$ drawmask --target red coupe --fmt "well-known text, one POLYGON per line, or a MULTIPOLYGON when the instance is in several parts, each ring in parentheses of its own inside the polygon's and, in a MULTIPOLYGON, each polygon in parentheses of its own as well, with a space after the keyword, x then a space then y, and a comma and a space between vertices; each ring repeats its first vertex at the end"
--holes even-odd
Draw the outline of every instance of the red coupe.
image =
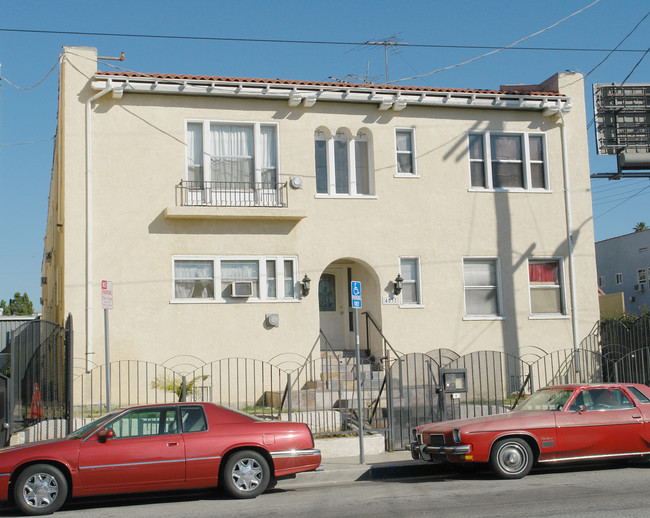
POLYGON ((314 449, 313 438, 308 426, 302 423, 262 421, 248 415, 209 403, 178 403, 135 407, 109 414, 81 428, 65 438, 0 449, 0 500, 11 498, 22 511, 31 515, 49 514, 57 510, 69 496, 84 496, 104 494, 212 487, 219 483, 232 496, 238 498, 256 497, 279 479, 292 477, 297 473, 317 469, 321 462, 320 450, 314 449))
POLYGON ((637 384, 613 384, 585 385, 549 386, 536 392, 510 413, 474 418, 446 421, 423 425, 413 429, 410 448, 413 458, 431 462, 446 461, 465 466, 475 463, 489 463, 495 473, 504 478, 521 478, 527 475, 535 462, 544 463, 637 457, 650 455, 650 387, 637 384))

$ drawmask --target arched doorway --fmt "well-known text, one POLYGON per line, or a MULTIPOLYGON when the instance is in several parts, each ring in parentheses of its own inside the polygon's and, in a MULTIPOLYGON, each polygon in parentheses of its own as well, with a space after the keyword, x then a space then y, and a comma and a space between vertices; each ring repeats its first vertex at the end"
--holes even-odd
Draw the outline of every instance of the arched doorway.
POLYGON ((346 355, 354 354, 355 342, 354 317, 350 287, 352 281, 360 281, 362 285, 362 295, 363 307, 359 311, 359 322, 360 346, 362 350, 370 350, 370 345, 366 339, 365 312, 370 313, 377 322, 381 322, 379 283, 377 275, 366 263, 350 258, 333 261, 326 267, 320 277, 318 289, 319 303, 320 327, 327 340, 321 339, 321 350, 327 350, 331 347, 335 351, 341 351, 346 355))

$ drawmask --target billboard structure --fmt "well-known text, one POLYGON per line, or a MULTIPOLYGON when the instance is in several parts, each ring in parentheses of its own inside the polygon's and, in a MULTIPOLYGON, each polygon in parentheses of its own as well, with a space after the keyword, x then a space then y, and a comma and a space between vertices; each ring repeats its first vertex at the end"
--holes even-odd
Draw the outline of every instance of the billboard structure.
POLYGON ((621 84, 611 83, 593 85, 597 153, 601 155, 617 155, 618 173, 611 175, 607 174, 591 175, 598 177, 608 176, 613 179, 624 177, 645 177, 650 178, 650 84, 621 84))

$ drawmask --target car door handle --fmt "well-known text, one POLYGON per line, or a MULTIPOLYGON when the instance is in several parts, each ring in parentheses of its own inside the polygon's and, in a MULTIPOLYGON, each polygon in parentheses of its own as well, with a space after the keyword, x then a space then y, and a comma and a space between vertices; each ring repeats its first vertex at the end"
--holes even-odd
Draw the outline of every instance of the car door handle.
POLYGON ((177 442, 168 442, 167 445, 170 446, 177 446, 180 444, 177 442))
POLYGON ((643 417, 639 415, 633 415, 632 418, 635 419, 640 419, 643 417))

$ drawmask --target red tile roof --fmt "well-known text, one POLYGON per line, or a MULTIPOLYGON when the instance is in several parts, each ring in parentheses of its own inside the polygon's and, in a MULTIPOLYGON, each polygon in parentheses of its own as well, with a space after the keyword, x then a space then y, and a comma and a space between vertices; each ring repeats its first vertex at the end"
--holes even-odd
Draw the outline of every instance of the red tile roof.
POLYGON ((516 90, 511 87, 506 90, 490 90, 410 86, 387 84, 382 85, 358 83, 292 80, 236 77, 194 75, 172 74, 153 74, 130 72, 98 71, 97 74, 101 76, 114 76, 138 79, 158 79, 188 81, 206 81, 228 83, 270 84, 321 87, 358 88, 384 90, 396 90, 418 92, 456 93, 506 95, 547 96, 551 95, 556 96, 563 95, 556 92, 532 91, 526 89, 526 85, 522 85, 522 90, 516 90))

